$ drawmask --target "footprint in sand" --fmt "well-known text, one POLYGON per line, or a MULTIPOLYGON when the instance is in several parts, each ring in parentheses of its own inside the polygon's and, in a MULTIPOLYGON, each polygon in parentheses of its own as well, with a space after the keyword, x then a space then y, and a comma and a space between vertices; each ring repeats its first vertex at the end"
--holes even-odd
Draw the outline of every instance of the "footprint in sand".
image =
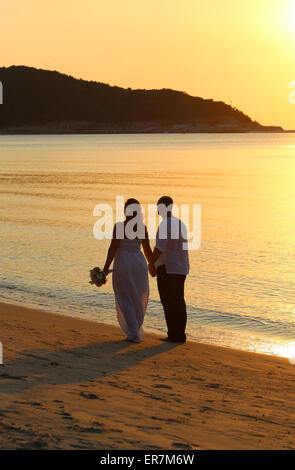
POLYGON ((42 441, 43 440, 37 439, 36 440, 28 441, 30 442, 26 443, 27 448, 34 448, 39 449, 43 448, 47 446, 47 443, 42 441))
POLYGON ((14 376, 4 372, 0 374, 0 378, 16 380, 24 380, 24 382, 27 378, 27 376, 14 376))
POLYGON ((36 401, 37 402, 31 401, 14 401, 15 404, 26 405, 39 407, 43 407, 43 405, 41 403, 36 401))
POLYGON ((99 399, 99 398, 96 394, 85 392, 80 392, 80 395, 84 398, 93 400, 95 399, 99 399))
POLYGON ((156 384, 155 383, 154 388, 170 389, 172 389, 172 387, 170 386, 160 384, 156 384))
POLYGON ((64 411, 63 410, 60 414, 60 417, 61 415, 63 419, 69 420, 73 420, 73 418, 70 413, 68 413, 64 411))
POLYGON ((175 442, 171 444, 173 445, 172 446, 178 449, 182 449, 191 450, 192 448, 190 444, 188 444, 175 442))
POLYGON ((209 384, 208 383, 207 388, 218 389, 220 386, 220 384, 216 383, 211 383, 213 384, 209 384))
POLYGON ((90 433, 103 433, 104 431, 104 425, 97 422, 93 422, 93 424, 89 426, 85 426, 78 424, 73 425, 68 428, 74 431, 90 433))

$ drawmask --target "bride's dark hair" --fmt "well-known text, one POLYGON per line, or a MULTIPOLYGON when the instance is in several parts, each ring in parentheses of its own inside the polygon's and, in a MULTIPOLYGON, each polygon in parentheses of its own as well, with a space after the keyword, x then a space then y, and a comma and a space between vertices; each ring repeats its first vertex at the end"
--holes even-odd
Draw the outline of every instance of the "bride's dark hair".
POLYGON ((129 213, 127 210, 128 206, 133 205, 138 205, 140 208, 141 206, 139 202, 139 201, 133 198, 129 198, 125 203, 124 208, 124 212, 125 216, 132 217, 133 217, 137 216, 139 211, 134 211, 129 213))

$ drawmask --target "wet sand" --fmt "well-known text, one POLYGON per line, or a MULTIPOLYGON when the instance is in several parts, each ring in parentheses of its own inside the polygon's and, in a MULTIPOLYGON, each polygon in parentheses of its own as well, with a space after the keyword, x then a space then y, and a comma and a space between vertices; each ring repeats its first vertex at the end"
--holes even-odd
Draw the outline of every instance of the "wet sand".
POLYGON ((140 344, 126 343, 122 331, 116 327, 0 303, 0 340, 3 344, 4 364, 0 366, 0 449, 290 449, 294 448, 295 422, 295 368, 285 359, 191 342, 181 345, 162 343, 156 335, 147 334, 145 341, 140 344))

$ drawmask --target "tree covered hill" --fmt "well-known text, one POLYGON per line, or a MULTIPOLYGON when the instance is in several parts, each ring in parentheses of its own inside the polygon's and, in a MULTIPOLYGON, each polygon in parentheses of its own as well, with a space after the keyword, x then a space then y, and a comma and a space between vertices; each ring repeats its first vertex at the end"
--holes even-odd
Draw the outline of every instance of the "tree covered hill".
POLYGON ((254 121, 242 112, 225 103, 191 96, 184 92, 167 89, 127 89, 98 82, 81 80, 55 71, 44 70, 23 66, 13 66, 6 68, 0 68, 0 80, 3 85, 3 103, 0 107, 0 132, 43 132, 47 133, 60 132, 206 132, 237 132, 273 130, 283 130, 280 128, 267 128, 254 121))

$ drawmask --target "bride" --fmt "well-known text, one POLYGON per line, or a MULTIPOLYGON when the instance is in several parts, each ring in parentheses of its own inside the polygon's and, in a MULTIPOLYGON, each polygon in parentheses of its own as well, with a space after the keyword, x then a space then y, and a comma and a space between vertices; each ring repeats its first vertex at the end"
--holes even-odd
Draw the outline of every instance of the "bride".
POLYGON ((107 275, 112 262, 114 259, 113 270, 113 287, 115 295, 117 314, 119 323, 122 329, 127 336, 126 340, 132 342, 140 342, 143 338, 143 331, 142 327, 148 302, 149 293, 148 270, 152 276, 155 276, 155 269, 147 230, 142 220, 140 203, 135 199, 128 199, 124 205, 125 221, 114 224, 113 237, 108 252, 103 271, 107 275), (142 246, 145 257, 144 257, 140 247, 142 246))

